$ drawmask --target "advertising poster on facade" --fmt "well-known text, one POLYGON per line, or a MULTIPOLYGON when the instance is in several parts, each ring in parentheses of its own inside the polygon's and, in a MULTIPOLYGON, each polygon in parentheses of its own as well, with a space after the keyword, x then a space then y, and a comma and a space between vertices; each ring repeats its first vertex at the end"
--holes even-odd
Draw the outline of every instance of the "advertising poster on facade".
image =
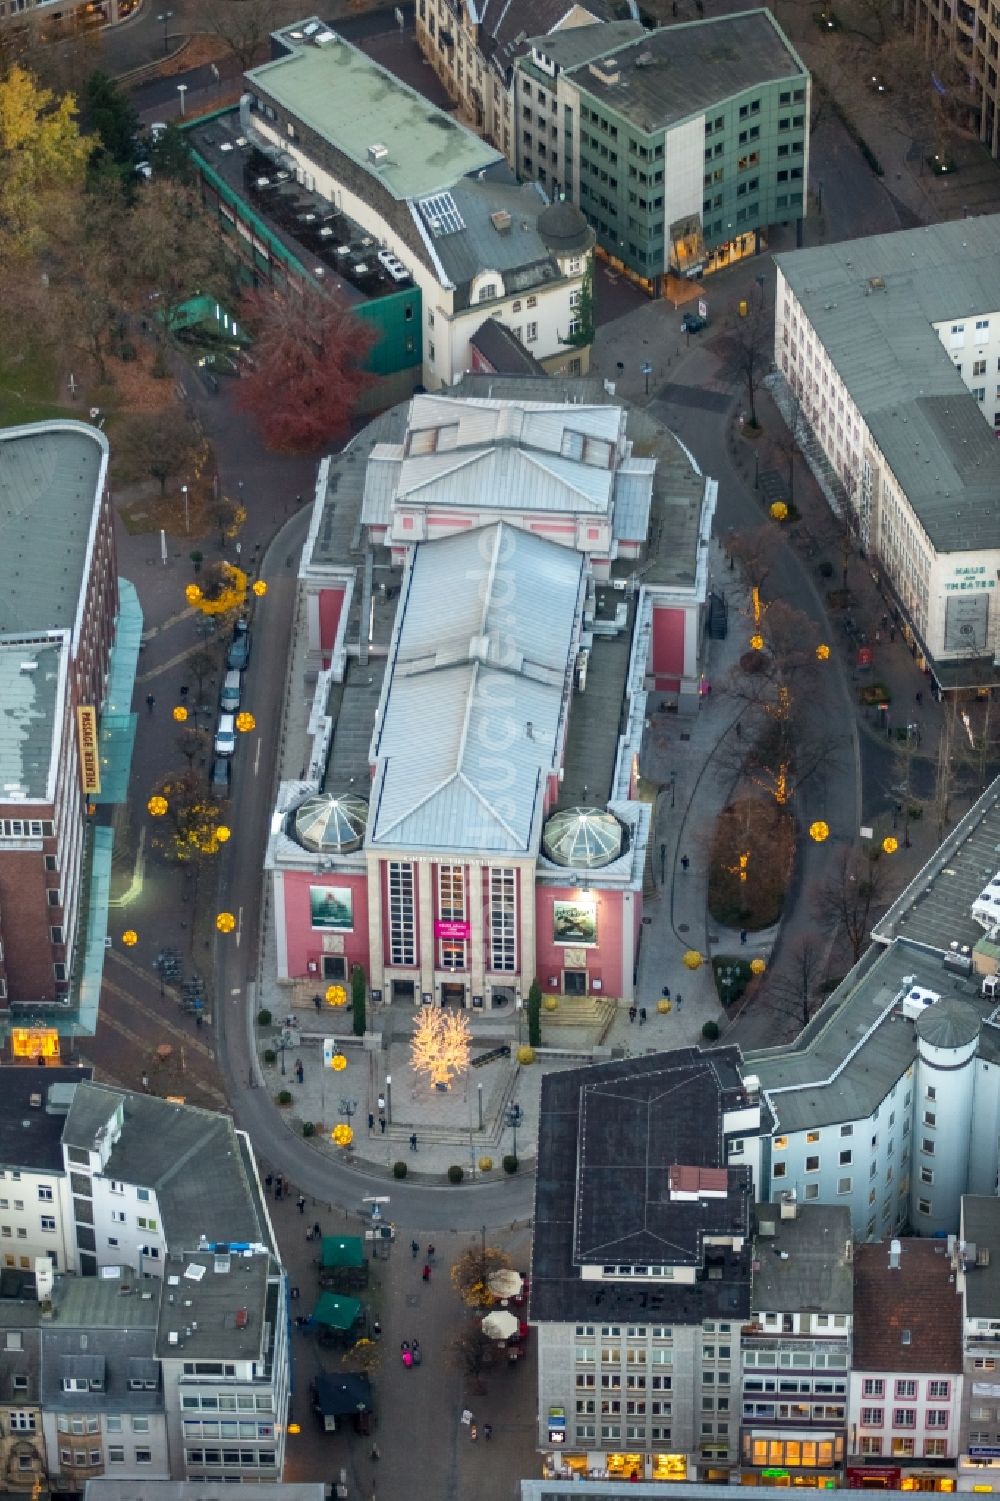
POLYGON ((946 599, 944 642, 945 651, 980 653, 986 651, 990 595, 985 592, 949 595, 946 599))
POLYGON ((592 901, 574 901, 556 900, 553 904, 553 940, 555 944, 570 945, 597 945, 596 919, 596 904, 592 901))
POLYGON ((353 930, 353 895, 350 888, 327 886, 310 886, 310 902, 311 926, 315 929, 349 931, 353 930))

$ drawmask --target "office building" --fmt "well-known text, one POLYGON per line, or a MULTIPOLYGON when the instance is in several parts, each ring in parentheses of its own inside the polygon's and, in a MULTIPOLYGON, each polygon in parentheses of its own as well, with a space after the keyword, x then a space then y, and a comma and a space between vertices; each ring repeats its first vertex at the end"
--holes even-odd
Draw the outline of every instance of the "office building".
POLYGON ((58 1028, 94 1029, 102 969, 112 831, 88 821, 92 806, 124 798, 134 725, 130 710, 139 615, 134 590, 117 578, 111 511, 107 488, 108 443, 100 430, 75 421, 53 421, 0 430, 0 772, 0 999, 6 1030, 30 1007, 34 1027, 15 1038, 15 1053, 58 1055, 58 1028), (79 927, 81 907, 89 914, 87 928, 79 927))
POLYGON ((1000 273, 995 252, 1000 216, 984 216, 779 255, 774 359, 788 388, 789 417, 833 508, 844 517, 891 599, 904 637, 938 693, 987 687, 996 681, 995 660, 1000 652, 1000 612, 995 603, 1000 571, 1000 460, 1000 273))
POLYGON ((842 1483, 846 1451, 848 1383, 853 1322, 853 1246, 849 1211, 840 1205, 801 1204, 789 1193, 775 1203, 757 1206, 752 1279, 752 1312, 742 1332, 741 1484, 831 1487, 842 1483))
POLYGON ((35 1068, 15 1066, 0 1069, 0 1259, 4 1268, 32 1275, 37 1256, 47 1257, 55 1271, 77 1270, 76 1247, 72 1231, 71 1193, 64 1165, 62 1137, 66 1114, 78 1084, 91 1080, 90 1068, 35 1068))
POLYGON ((308 232, 310 276, 349 297, 347 285, 369 291, 381 286, 385 295, 358 311, 370 321, 383 303, 404 319, 403 339, 410 342, 410 389, 420 381, 430 390, 454 383, 471 366, 470 341, 485 319, 495 317, 510 327, 549 374, 577 374, 586 371, 591 330, 584 328, 582 293, 593 241, 584 219, 552 203, 533 186, 518 184, 500 152, 408 87, 315 18, 274 34, 275 60, 247 72, 238 135, 216 146, 196 137, 199 154, 219 178, 223 143, 237 154, 256 151, 268 171, 253 170, 247 189, 265 211, 291 193, 295 202, 283 204, 289 229, 308 232))
POLYGON ((809 162, 810 76, 769 10, 762 9, 645 32, 629 23, 575 28, 532 39, 530 54, 516 61, 515 95, 518 173, 579 205, 596 234, 598 256, 653 295, 659 295, 671 277, 697 277, 765 249, 770 224, 800 222, 805 215, 809 162))
POLYGON ((950 54, 963 80, 951 86, 949 103, 955 111, 959 125, 972 131, 996 159, 1000 152, 1000 96, 998 92, 998 59, 1000 55, 1000 8, 980 0, 978 7, 961 0, 953 6, 938 0, 904 0, 902 20, 913 32, 917 41, 925 46, 929 59, 942 49, 950 54))
POLYGON ((685 1049, 547 1074, 542 1083, 529 1312, 538 1350, 538 1439, 545 1475, 632 1480, 725 1480, 739 1461, 741 1330, 751 1319, 753 1175, 763 1112, 743 1088, 736 1049, 685 1049))
POLYGON ((850 1487, 950 1491, 955 1489, 954 1462, 957 1456, 962 1379, 962 1308, 948 1246, 942 1239, 903 1239, 858 1246, 854 1258, 854 1341, 849 1404, 850 1452, 846 1478, 850 1487))
POLYGON ((549 993, 617 999, 632 996, 647 862, 648 806, 634 795, 647 691, 685 712, 697 703, 714 487, 663 427, 609 394, 601 383, 479 377, 467 380, 456 395, 423 395, 372 423, 345 454, 324 462, 300 572, 302 631, 293 648, 293 672, 313 675, 304 766, 280 786, 266 862, 273 878, 277 978, 311 996, 321 981, 343 982, 361 964, 376 1001, 516 1009, 536 975, 549 993))
POLYGON ((1000 1490, 1000 1378, 996 1375, 1000 1364, 1000 1200, 992 1193, 988 1195, 963 1197, 958 1236, 949 1237, 949 1250, 962 1303, 962 1342, 963 1372, 957 1490, 984 1493, 1000 1490))

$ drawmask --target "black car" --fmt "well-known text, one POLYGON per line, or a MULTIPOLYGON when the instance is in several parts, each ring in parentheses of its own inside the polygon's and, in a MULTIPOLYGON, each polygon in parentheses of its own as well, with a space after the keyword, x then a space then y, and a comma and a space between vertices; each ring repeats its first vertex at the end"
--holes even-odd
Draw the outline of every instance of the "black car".
POLYGON ((227 667, 231 670, 244 671, 249 663, 251 647, 251 634, 248 623, 244 618, 237 622, 234 634, 234 638, 227 655, 227 667))
POLYGON ((230 757, 219 757, 213 759, 210 774, 210 788, 215 795, 224 798, 228 798, 231 789, 232 761, 230 757))
POLYGON ((708 319, 696 313, 686 313, 682 319, 682 331, 686 334, 697 333, 704 329, 708 323, 708 319))

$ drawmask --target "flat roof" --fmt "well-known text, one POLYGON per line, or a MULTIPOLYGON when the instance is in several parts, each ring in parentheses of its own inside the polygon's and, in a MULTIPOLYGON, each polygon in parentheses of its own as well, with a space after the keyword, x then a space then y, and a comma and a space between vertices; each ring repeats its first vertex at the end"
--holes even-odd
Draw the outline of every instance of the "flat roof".
POLYGON ((35 800, 45 800, 50 794, 50 775, 61 738, 56 735, 57 708, 60 698, 60 685, 66 684, 69 650, 69 630, 59 639, 37 639, 27 643, 0 640, 0 804, 14 804, 20 796, 35 800))
POLYGON ((40 1069, 9 1065, 0 1068, 0 1159, 12 1168, 59 1173, 63 1172, 62 1132, 66 1117, 66 1098, 77 1085, 91 1080, 93 1071, 90 1066, 40 1069))
POLYGON ((156 1329, 160 1294, 160 1280, 140 1278, 130 1267, 103 1266, 96 1276, 62 1276, 56 1278, 53 1291, 53 1327, 118 1329, 123 1327, 156 1329), (142 1293, 153 1293, 151 1298, 142 1297, 142 1293))
POLYGON ((73 420, 56 420, 0 430, 0 637, 64 629, 72 631, 76 623, 96 513, 100 505, 109 450, 107 439, 99 429, 73 420))
POLYGON ((744 1321, 750 1310, 750 1212, 752 1188, 749 1168, 728 1167, 726 1196, 684 1202, 669 1198, 668 1170, 671 1166, 726 1168, 722 1130, 723 1110, 745 1100, 738 1049, 723 1047, 707 1051, 691 1047, 545 1075, 541 1089, 529 1316, 536 1322, 699 1322, 708 1316, 744 1321), (580 1276, 584 1263, 701 1265, 704 1253, 718 1258, 711 1277, 691 1283, 643 1278, 591 1279, 580 1276), (726 1239, 744 1238, 741 1250, 719 1245, 702 1251, 702 1240, 714 1231, 726 1239))
POLYGON ((991 784, 939 845, 935 852, 871 930, 873 940, 885 944, 898 937, 939 953, 949 953, 952 944, 972 948, 985 937, 984 927, 972 917, 972 905, 1000 869, 1000 777, 991 784))
POLYGON ((964 1269, 965 1306, 967 1317, 996 1319, 1000 1314, 1000 1202, 996 1196, 964 1195, 961 1201, 961 1236, 966 1245, 974 1245, 978 1251, 985 1250, 990 1254, 984 1263, 970 1257, 964 1269))
MULTIPOLYGON (((869 1117, 917 1056, 917 1023, 902 1015, 898 1003, 907 990, 916 985, 936 993, 946 1004, 936 1020, 966 1024, 974 1011, 980 1019, 979 1053, 991 1057, 1000 1042, 1000 1029, 987 1023, 996 1004, 979 996, 976 982, 945 969, 942 960, 901 939, 886 948, 871 947, 791 1044, 747 1052, 744 1072, 758 1076, 776 1116, 775 1130, 788 1133, 869 1117)), ((928 1025, 933 1006, 926 1008, 920 1020, 928 1025)))
POLYGON ((267 1319, 268 1278, 272 1263, 267 1255, 243 1255, 235 1252, 224 1255, 196 1255, 168 1258, 163 1267, 163 1295, 160 1301, 156 1350, 160 1358, 188 1359, 209 1356, 254 1360, 263 1353, 264 1329, 267 1319))
MULTIPOLYGON (((596 22, 588 25, 564 27, 555 31, 537 34, 528 39, 526 45, 565 70, 601 57, 633 41, 649 34, 639 21, 625 20, 620 21, 596 22)), ((529 68, 551 88, 552 79, 537 69, 529 55, 520 58, 516 65, 520 68, 529 68)))
MULTIPOLYGON (((974 217, 781 254, 774 259, 825 349, 935 549, 944 553, 1000 547, 1000 453, 990 425, 932 325, 943 322, 965 323, 1000 311, 999 215, 974 217)), ((964 352, 971 359, 975 353, 970 324, 964 352)))
POLYGON ((604 52, 602 72, 617 81, 605 82, 594 73, 590 60, 579 64, 569 72, 573 85, 647 134, 662 130, 764 84, 786 80, 807 80, 808 72, 769 10, 761 9, 690 22, 649 32, 604 52))
POLYGON ((945 1240, 908 1238, 891 1244, 900 1248, 898 1267, 894 1266, 890 1242, 858 1244, 854 1254, 854 1318, 852 1364, 854 1371, 956 1373, 962 1371, 962 1306, 945 1240))
POLYGON ((321 45, 304 35, 308 20, 275 33, 279 43, 290 48, 288 54, 245 73, 250 88, 257 89, 341 151, 382 184, 398 200, 416 200, 444 191, 459 179, 503 160, 503 155, 320 22, 316 34, 330 39, 321 45), (389 152, 382 160, 372 161, 369 150, 381 146, 389 152))
POLYGON ((757 1234, 753 1272, 752 1306, 755 1312, 811 1312, 850 1315, 853 1309, 852 1229, 850 1210, 846 1205, 796 1204, 794 1217, 783 1218, 780 1203, 759 1204, 756 1209, 757 1234))

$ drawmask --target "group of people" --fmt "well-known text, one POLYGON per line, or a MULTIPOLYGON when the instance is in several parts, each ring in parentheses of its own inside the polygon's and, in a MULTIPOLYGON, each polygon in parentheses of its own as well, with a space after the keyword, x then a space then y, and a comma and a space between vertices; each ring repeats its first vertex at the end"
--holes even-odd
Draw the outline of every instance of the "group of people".
POLYGON ((401 1358, 403 1365, 408 1368, 422 1363, 422 1355, 419 1340, 408 1341, 404 1340, 401 1344, 401 1358))

